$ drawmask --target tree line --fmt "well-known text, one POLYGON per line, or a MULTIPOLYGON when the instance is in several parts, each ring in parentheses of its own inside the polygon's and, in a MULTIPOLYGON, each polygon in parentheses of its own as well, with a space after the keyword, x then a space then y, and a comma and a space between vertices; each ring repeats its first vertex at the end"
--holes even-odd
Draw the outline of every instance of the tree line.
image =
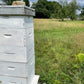
POLYGON ((77 15, 76 14, 76 10, 80 8, 81 7, 77 4, 76 0, 72 0, 69 4, 67 1, 68 0, 63 1, 65 0, 59 0, 59 2, 53 1, 42 0, 38 0, 38 2, 37 3, 33 3, 32 8, 34 8, 36 11, 36 18, 58 18, 64 20, 64 18, 70 18, 72 20, 76 19, 77 15))
POLYGON ((39 18, 52 18, 61 19, 63 21, 66 17, 67 19, 76 20, 77 18, 77 17, 81 17, 83 21, 84 19, 84 8, 81 8, 81 6, 75 1, 77 0, 72 0, 71 2, 67 2, 67 0, 59 0, 58 2, 54 1, 42 0, 38 0, 36 4, 35 1, 32 6, 32 9, 33 7, 36 11, 36 16, 34 17, 39 18), (78 16, 77 14, 77 10, 81 10, 82 9, 81 14, 78 16))
POLYGON ((83 21, 84 19, 84 9, 83 7, 80 15, 80 16, 83 21))

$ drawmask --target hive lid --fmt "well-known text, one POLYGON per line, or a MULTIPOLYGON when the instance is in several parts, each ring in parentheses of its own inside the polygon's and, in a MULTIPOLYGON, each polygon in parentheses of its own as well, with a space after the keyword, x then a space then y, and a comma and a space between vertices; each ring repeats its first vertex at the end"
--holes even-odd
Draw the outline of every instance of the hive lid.
POLYGON ((15 6, 9 5, 1 5, 0 8, 0 15, 20 15, 18 16, 22 15, 25 16, 23 15, 31 16, 35 16, 35 10, 26 6, 22 5, 13 5, 15 6))

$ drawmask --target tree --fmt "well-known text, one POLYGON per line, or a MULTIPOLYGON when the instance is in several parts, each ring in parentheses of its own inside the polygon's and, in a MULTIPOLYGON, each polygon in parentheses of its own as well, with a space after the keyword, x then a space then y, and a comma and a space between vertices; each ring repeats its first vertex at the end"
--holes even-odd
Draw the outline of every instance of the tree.
POLYGON ((59 10, 61 7, 61 6, 58 2, 54 1, 41 0, 37 0, 39 1, 37 3, 33 3, 32 8, 34 8, 36 11, 36 17, 39 18, 51 18, 49 17, 54 18, 59 18, 59 10))
POLYGON ((50 17, 53 18, 59 18, 59 12, 61 8, 61 6, 58 2, 54 1, 48 1, 47 8, 50 14, 50 17))
POLYGON ((71 20, 72 20, 76 19, 77 15, 76 16, 76 11, 79 7, 79 6, 76 1, 77 0, 72 0, 69 4, 69 16, 71 20))
POLYGON ((38 0, 38 3, 37 1, 36 6, 34 3, 34 7, 36 11, 36 18, 49 18, 50 16, 50 14, 47 8, 47 5, 48 1, 46 0, 38 0))
POLYGON ((83 21, 84 19, 84 9, 83 7, 80 15, 83 21))
POLYGON ((26 4, 26 6, 30 6, 29 1, 30 0, 24 0, 24 1, 26 4))
POLYGON ((72 20, 76 19, 76 15, 77 17, 76 12, 76 11, 79 7, 79 6, 76 1, 77 0, 73 0, 69 3, 68 4, 67 0, 59 0, 59 3, 55 1, 40 0, 38 0, 38 2, 37 3, 33 3, 32 7, 35 8, 36 12, 36 17, 39 18, 58 18, 62 19, 63 22, 64 18, 70 18, 72 20))
POLYGON ((59 10, 59 14, 60 20, 61 18, 63 22, 64 20, 64 18, 68 18, 69 16, 69 5, 67 1, 67 0, 62 1, 64 0, 59 0, 59 2, 61 6, 61 8, 59 10))

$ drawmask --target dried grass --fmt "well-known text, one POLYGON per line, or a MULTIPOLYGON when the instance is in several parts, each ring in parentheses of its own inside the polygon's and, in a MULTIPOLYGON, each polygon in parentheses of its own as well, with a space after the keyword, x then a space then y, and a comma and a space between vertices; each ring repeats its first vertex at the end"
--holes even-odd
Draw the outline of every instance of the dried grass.
POLYGON ((61 21, 52 19, 53 20, 49 19, 34 19, 35 27, 35 29, 46 30, 44 29, 49 30, 57 28, 81 28, 79 27, 83 28, 84 26, 84 22, 79 22, 75 21, 71 22, 73 21, 63 21, 65 22, 61 21))
POLYGON ((84 49, 84 33, 80 33, 74 36, 75 40, 74 38, 75 41, 76 47, 77 45, 79 49, 84 49))

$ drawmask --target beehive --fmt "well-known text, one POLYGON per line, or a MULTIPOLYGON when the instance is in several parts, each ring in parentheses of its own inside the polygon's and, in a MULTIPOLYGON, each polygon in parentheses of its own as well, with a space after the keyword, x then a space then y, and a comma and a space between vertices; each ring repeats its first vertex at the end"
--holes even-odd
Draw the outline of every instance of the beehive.
POLYGON ((20 6, 0 6, 0 83, 3 84, 37 84, 39 76, 35 75, 35 61, 34 44, 34 30, 33 21, 33 17, 35 14, 35 10, 32 9, 25 6, 18 5, 20 6))

